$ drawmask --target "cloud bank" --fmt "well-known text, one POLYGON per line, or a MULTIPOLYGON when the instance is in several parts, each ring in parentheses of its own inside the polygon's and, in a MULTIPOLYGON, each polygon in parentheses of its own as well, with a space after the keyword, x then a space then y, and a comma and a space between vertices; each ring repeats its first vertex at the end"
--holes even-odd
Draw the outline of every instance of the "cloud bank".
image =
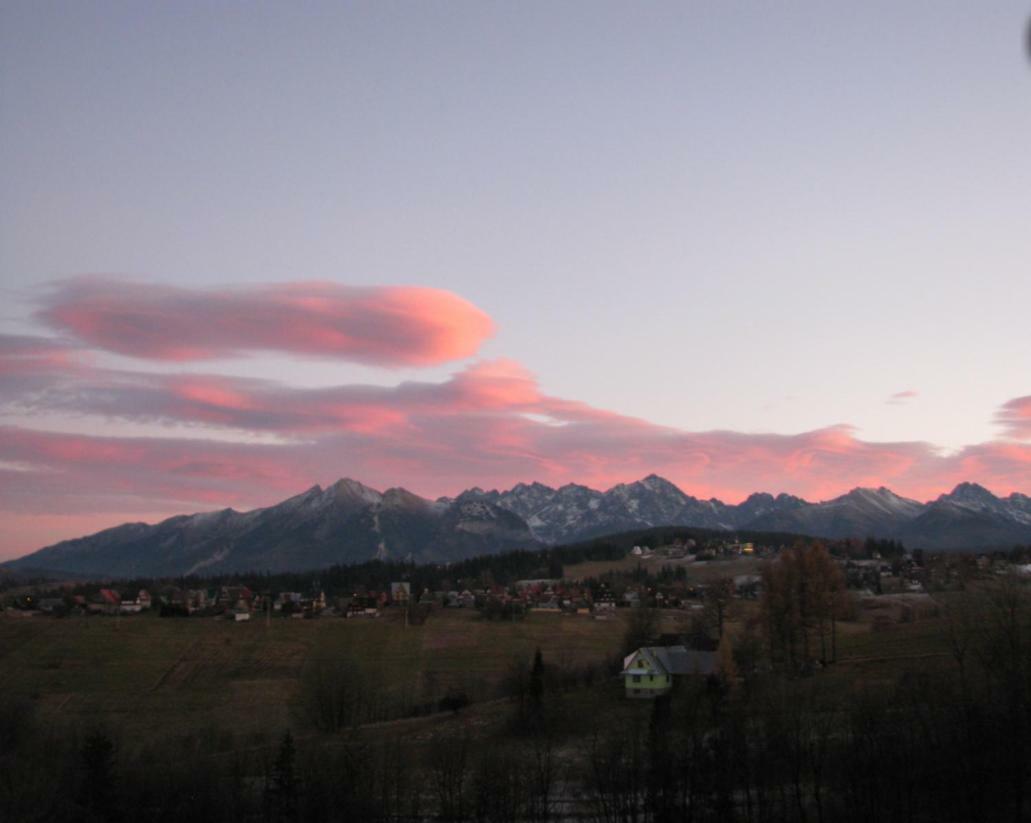
MULTIPOLYGON (((62 337, 0 334, 0 559, 105 525, 220 507, 248 508, 273 503, 310 486, 350 475, 380 488, 400 485, 425 496, 450 495, 470 486, 505 487, 532 479, 555 485, 573 482, 604 488, 657 471, 693 495, 737 502, 753 491, 789 492, 813 500, 828 499, 856 486, 887 485, 907 496, 928 500, 963 480, 976 480, 1000 494, 1031 489, 1031 436, 1031 395, 1002 405, 995 418, 1004 437, 946 454, 927 442, 865 442, 854 428, 841 424, 793 434, 679 430, 545 393, 529 369, 509 358, 472 362, 440 381, 405 381, 392 386, 351 384, 302 389, 285 382, 184 371, 121 370, 97 365, 96 350, 180 363, 270 351, 335 358, 384 366, 435 364, 473 354, 495 326, 485 313, 449 292, 420 288, 360 289, 321 284, 199 291, 81 278, 57 285, 39 316, 62 337)), ((889 402, 904 402, 917 394, 911 389, 891 396, 889 402)))
POLYGON ((973 445, 949 456, 922 442, 873 443, 862 440, 850 426, 838 425, 792 435, 722 431, 692 432, 661 426, 542 392, 532 373, 509 359, 474 363, 441 382, 404 382, 392 387, 351 385, 300 389, 279 382, 192 374, 164 375, 98 369, 73 362, 26 382, 24 375, 7 373, 0 357, 0 389, 10 408, 27 417, 70 413, 114 422, 166 425, 168 437, 107 437, 39 431, 19 425, 0 429, 0 477, 4 480, 1 504, 16 529, 20 519, 53 511, 82 516, 110 511, 112 523, 133 518, 133 512, 178 512, 231 505, 241 508, 270 504, 312 485, 350 475, 382 488, 400 484, 426 496, 452 494, 471 485, 500 487, 531 479, 553 484, 576 482, 604 488, 658 471, 691 493, 735 502, 755 490, 785 491, 812 499, 827 499, 855 486, 888 485, 904 494, 927 500, 962 480, 975 479, 1002 494, 1031 487, 1031 444, 1002 441, 973 445), (272 434, 277 442, 237 442, 194 437, 197 430, 272 434))
POLYGON ((232 357, 260 352, 279 352, 326 357, 379 366, 427 366, 470 357, 495 330, 491 317, 467 301, 448 291, 421 287, 352 287, 320 282, 293 283, 246 288, 199 290, 144 284, 104 278, 78 278, 56 285, 38 316, 44 323, 93 347, 133 357, 182 362, 232 357))

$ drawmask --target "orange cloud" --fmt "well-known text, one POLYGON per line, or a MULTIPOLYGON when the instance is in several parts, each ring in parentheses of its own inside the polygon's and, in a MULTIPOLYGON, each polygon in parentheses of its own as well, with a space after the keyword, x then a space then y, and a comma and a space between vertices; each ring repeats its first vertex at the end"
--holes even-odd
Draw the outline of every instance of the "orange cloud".
POLYGON ((99 278, 77 278, 56 286, 38 315, 45 323, 94 347, 136 357, 169 361, 191 361, 239 356, 261 351, 320 356, 382 366, 430 366, 471 356, 494 331, 493 321, 481 309, 449 291, 419 287, 347 287, 331 283, 309 282, 232 289, 194 290, 99 278))

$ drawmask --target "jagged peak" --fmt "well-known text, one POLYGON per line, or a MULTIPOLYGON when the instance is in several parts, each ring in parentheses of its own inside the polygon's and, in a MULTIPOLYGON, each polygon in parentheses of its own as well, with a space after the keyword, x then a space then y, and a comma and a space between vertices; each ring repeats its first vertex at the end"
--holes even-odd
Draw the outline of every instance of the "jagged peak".
POLYGON ((858 486, 853 488, 843 496, 861 496, 865 497, 872 496, 881 496, 890 490, 883 486, 877 487, 872 487, 858 486))
POLYGON ((569 491, 585 491, 595 493, 600 493, 590 487, 580 484, 570 482, 563 485, 556 490, 557 492, 561 493, 569 491))
POLYGON ((650 473, 650 474, 636 482, 651 487, 658 485, 664 487, 671 487, 680 490, 676 485, 667 479, 655 473, 650 473))
POLYGON ((941 496, 945 498, 962 499, 972 499, 999 500, 996 496, 986 488, 974 482, 961 482, 949 493, 941 496))
POLYGON ((429 504, 429 501, 401 487, 391 487, 382 493, 382 503, 385 505, 413 505, 424 506, 429 504))
POLYGON ((529 483, 519 482, 510 489, 510 493, 515 493, 533 490, 534 491, 543 491, 552 492, 556 490, 551 487, 538 481, 533 481, 529 483))
POLYGON ((649 491, 674 491, 681 494, 684 494, 675 484, 654 473, 640 479, 629 483, 619 483, 611 487, 606 493, 621 493, 630 490, 636 490, 645 489, 649 491))
POLYGON ((882 485, 878 487, 869 487, 859 486, 852 488, 849 492, 836 499, 856 499, 875 500, 908 501, 908 498, 904 498, 885 486, 882 485))
POLYGON ((343 497, 358 498, 370 503, 380 502, 382 495, 376 490, 350 478, 341 478, 325 490, 325 495, 339 498, 343 497))
POLYGON ((372 490, 371 487, 367 486, 361 482, 348 477, 341 477, 336 481, 327 489, 346 490, 372 490))

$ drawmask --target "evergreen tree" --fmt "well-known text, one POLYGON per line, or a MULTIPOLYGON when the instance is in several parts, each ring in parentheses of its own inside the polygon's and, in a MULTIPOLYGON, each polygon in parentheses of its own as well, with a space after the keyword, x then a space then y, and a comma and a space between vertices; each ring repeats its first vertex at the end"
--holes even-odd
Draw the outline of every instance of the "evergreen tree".
POLYGON ((539 647, 535 651, 533 664, 531 670, 528 688, 529 706, 529 725, 535 731, 542 730, 544 723, 544 665, 541 651, 539 647))
POLYGON ((287 729, 280 746, 266 789, 266 810, 270 820, 280 823, 297 820, 298 788, 295 767, 296 751, 291 732, 287 729))
POLYGON ((83 813, 82 819, 88 821, 111 821, 117 819, 115 797, 114 762, 114 745, 108 734, 96 729, 86 737, 81 750, 81 763, 83 770, 83 781, 80 793, 80 803, 83 813))

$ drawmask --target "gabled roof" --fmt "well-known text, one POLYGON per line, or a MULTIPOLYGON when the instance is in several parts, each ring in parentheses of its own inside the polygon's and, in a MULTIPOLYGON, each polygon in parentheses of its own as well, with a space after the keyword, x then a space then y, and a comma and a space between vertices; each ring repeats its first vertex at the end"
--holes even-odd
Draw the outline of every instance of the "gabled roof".
POLYGON ((718 668, 718 656, 715 652, 692 650, 682 645, 670 646, 642 647, 624 659, 624 672, 636 673, 636 670, 629 669, 630 662, 639 654, 645 659, 656 672, 677 675, 699 674, 706 675, 715 673, 718 668))
POLYGON ((99 595, 105 602, 116 605, 121 603, 121 598, 119 593, 111 589, 104 588, 99 591, 99 595))

